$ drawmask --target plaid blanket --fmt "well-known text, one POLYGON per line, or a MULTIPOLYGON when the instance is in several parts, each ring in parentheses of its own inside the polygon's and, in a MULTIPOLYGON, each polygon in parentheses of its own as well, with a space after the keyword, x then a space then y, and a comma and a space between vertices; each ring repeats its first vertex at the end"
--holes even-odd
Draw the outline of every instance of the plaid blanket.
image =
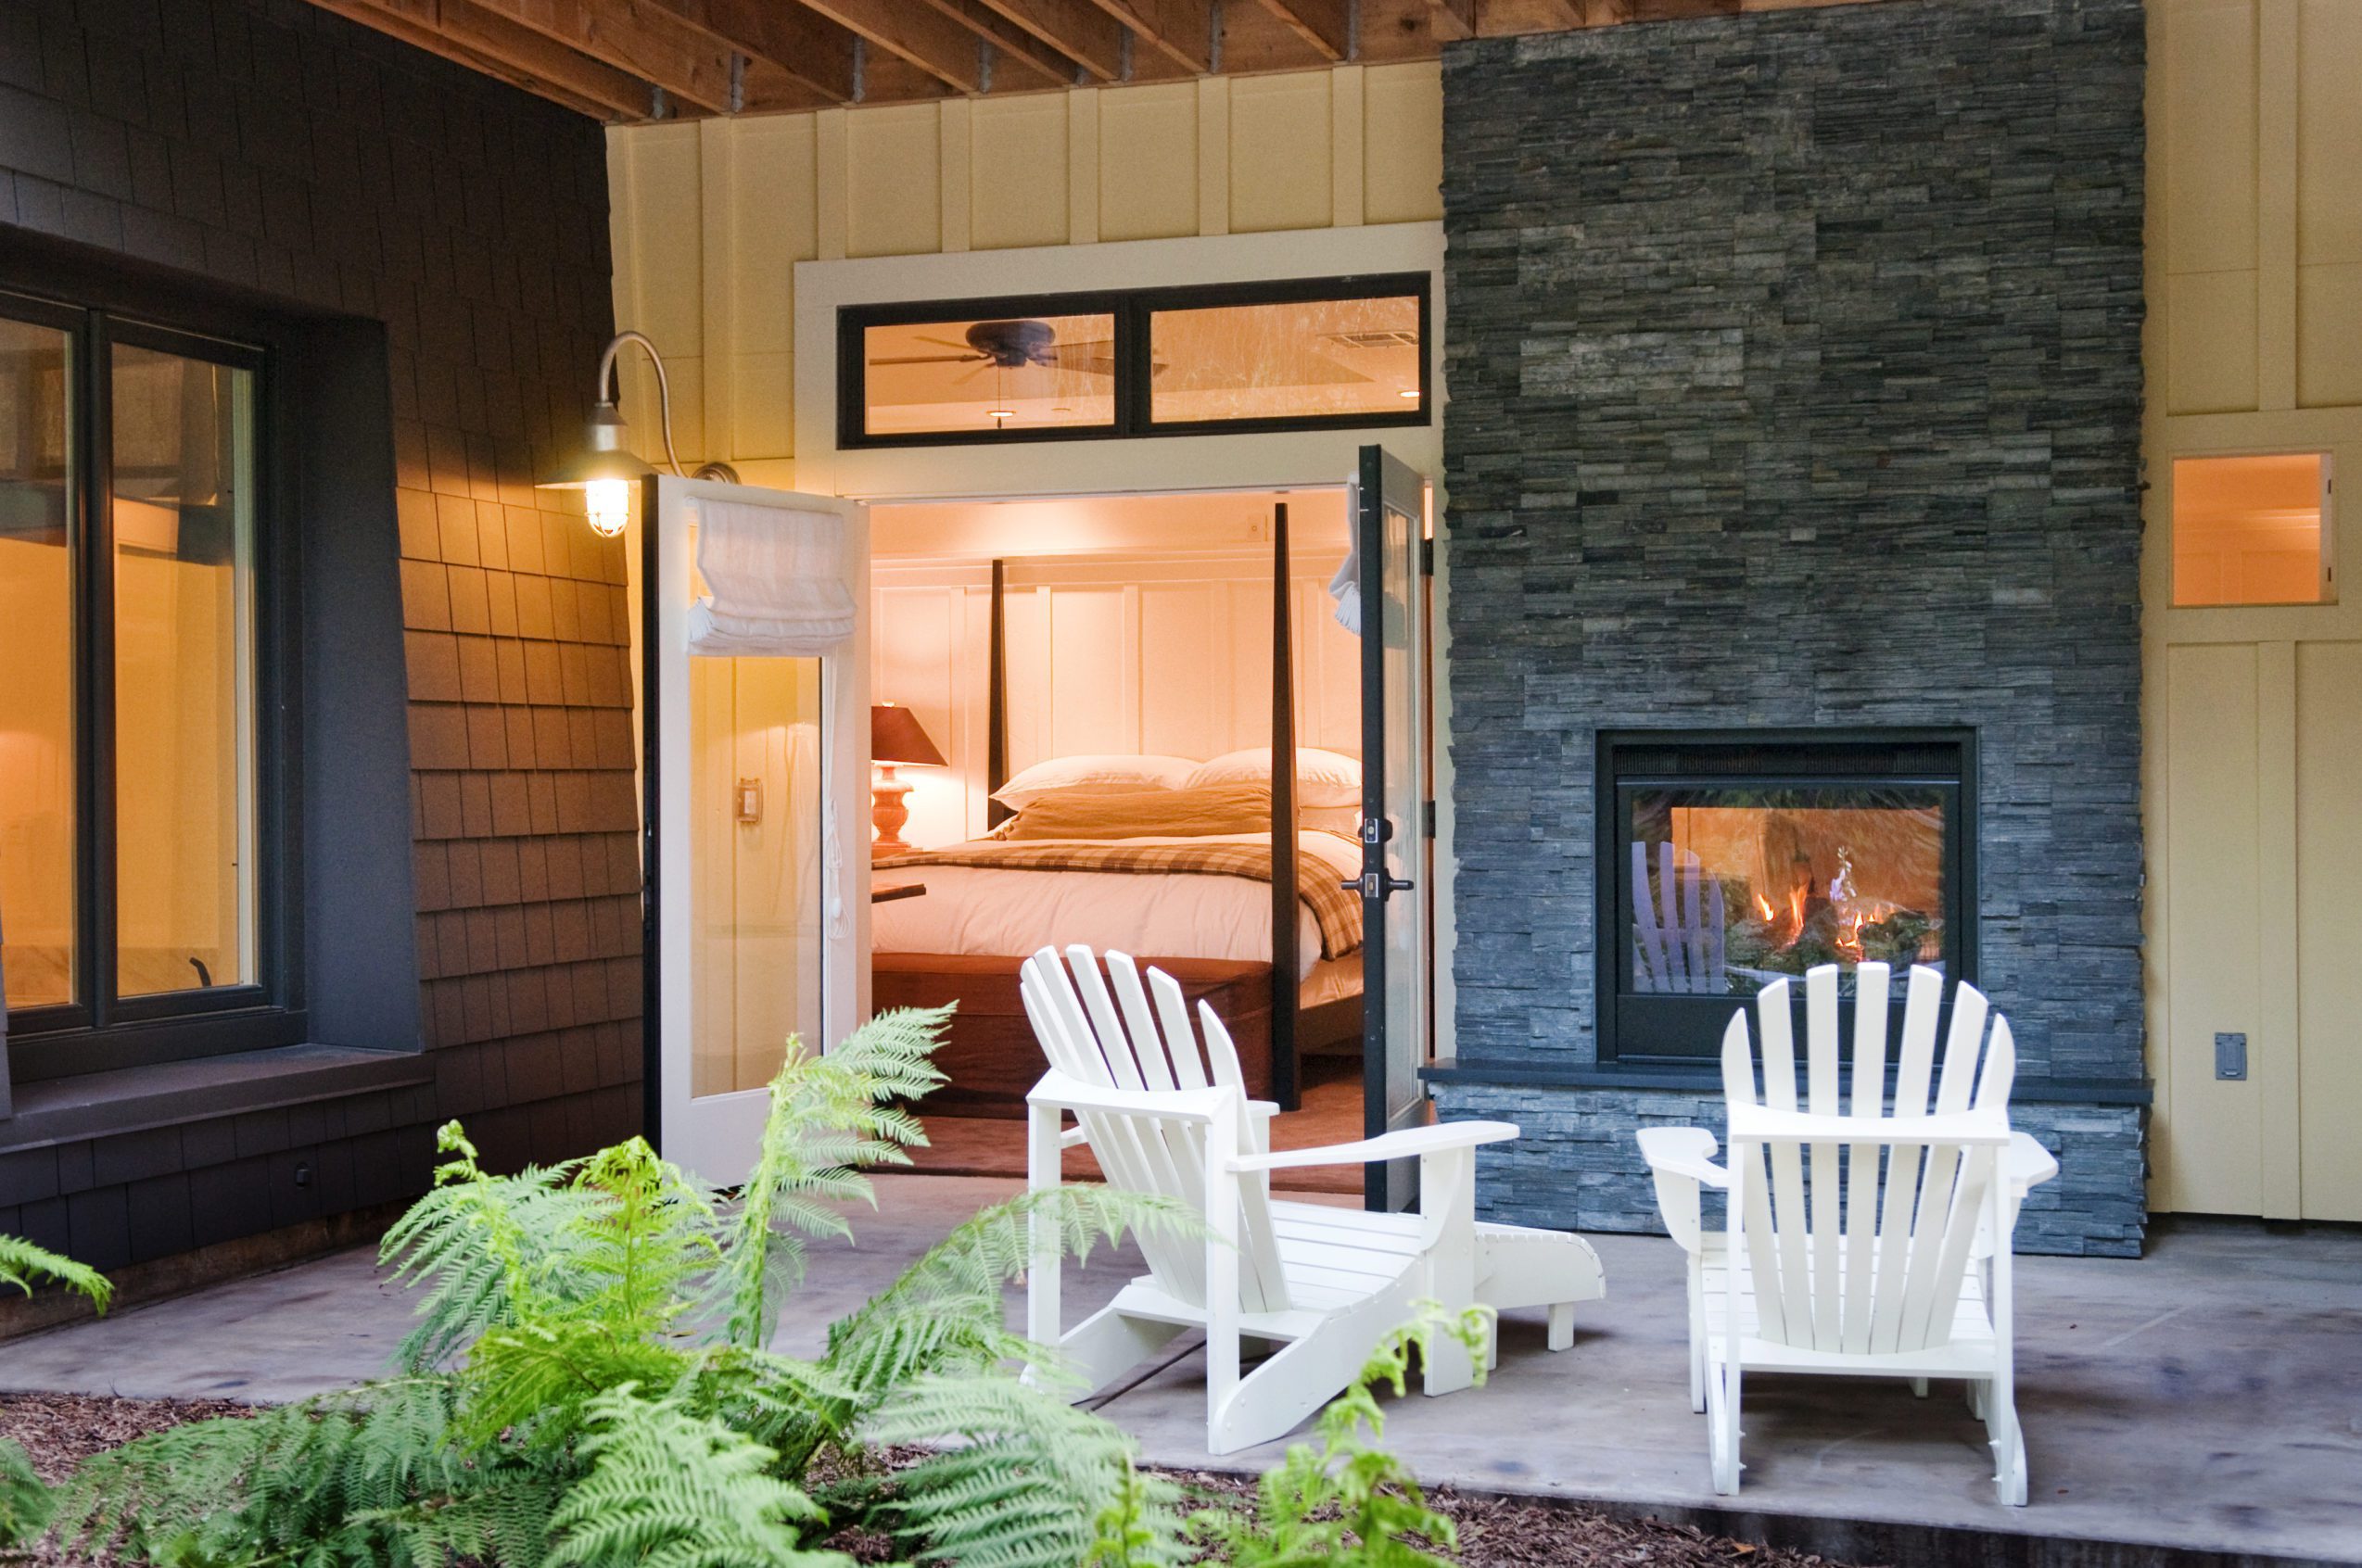
MULTIPOLYGON (((1146 874, 1199 874, 1238 877, 1269 883, 1273 879, 1272 853, 1268 843, 1210 841, 1143 843, 1080 841, 974 841, 938 850, 914 852, 873 860, 875 870, 958 866, 1049 872, 1069 871, 1146 874)), ((1315 917, 1324 959, 1340 958, 1359 949, 1365 939, 1360 894, 1342 889, 1339 875, 1315 855, 1299 856, 1297 881, 1298 899, 1315 917)))

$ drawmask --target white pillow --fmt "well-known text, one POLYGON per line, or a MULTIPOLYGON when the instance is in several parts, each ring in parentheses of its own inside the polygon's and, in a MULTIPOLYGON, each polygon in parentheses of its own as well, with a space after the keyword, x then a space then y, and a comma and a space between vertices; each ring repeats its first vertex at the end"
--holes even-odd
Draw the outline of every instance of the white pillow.
MULTIPOLYGON (((1298 806, 1310 810, 1330 810, 1361 804, 1363 774, 1357 759, 1317 748, 1298 748, 1296 761, 1298 806)), ((1190 788, 1219 784, 1268 782, 1272 775, 1272 749, 1268 746, 1240 750, 1216 757, 1196 767, 1182 787, 1190 788)))
POLYGON ((1188 759, 1165 755, 1089 754, 1048 759, 1025 768, 997 790, 992 798, 1017 811, 1046 796, 1064 792, 1090 795, 1137 792, 1141 790, 1180 789, 1197 765, 1188 759))

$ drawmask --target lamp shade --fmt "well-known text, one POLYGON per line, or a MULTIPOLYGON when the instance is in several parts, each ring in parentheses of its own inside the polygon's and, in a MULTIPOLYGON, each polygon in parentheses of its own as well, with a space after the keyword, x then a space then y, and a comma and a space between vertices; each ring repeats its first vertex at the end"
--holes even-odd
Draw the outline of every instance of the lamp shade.
POLYGON ((946 763, 909 709, 888 702, 871 706, 871 755, 874 762, 892 765, 943 765, 946 763))

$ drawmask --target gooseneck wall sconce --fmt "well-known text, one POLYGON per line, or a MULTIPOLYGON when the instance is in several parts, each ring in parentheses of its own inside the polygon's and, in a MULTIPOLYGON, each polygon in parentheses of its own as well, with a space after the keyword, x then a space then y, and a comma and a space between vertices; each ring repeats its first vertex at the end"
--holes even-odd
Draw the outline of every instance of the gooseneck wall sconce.
MULTIPOLYGON (((654 343, 641 333, 629 329, 614 335, 602 353, 594 378, 594 407, 589 422, 585 449, 563 465, 556 475, 540 483, 538 488, 583 490, 589 525, 603 537, 619 537, 628 526, 633 487, 657 471, 629 449, 627 424, 617 407, 616 357, 626 344, 636 344, 645 351, 656 373, 662 435, 668 465, 676 475, 683 474, 675 451, 669 414, 669 391, 664 363, 654 343)), ((710 462, 701 466, 692 477, 734 484, 741 480, 729 463, 710 462)))

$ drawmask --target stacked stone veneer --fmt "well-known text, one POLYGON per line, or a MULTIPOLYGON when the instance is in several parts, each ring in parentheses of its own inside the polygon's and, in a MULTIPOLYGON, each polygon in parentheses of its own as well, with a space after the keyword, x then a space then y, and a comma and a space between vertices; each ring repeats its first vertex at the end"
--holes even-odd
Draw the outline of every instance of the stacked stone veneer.
POLYGON ((2038 1196, 2020 1242, 2044 1250, 2137 1253, 2143 1221, 2138 573, 2144 31, 2140 0, 1895 0, 1454 45, 1444 65, 1451 681, 1458 858, 1457 1070, 1437 1085, 1446 1115, 1509 1115, 1528 1136, 1482 1168, 1481 1204, 1497 1216, 1597 1228, 1655 1228, 1656 1213, 1631 1132, 1652 1122, 1719 1124, 1719 1090, 1582 1086, 1602 1069, 1595 1034, 1594 765, 1598 728, 1968 725, 1978 734, 1977 978, 2012 1018, 2022 1059, 2016 1119, 2061 1154, 2063 1176, 2038 1196))

